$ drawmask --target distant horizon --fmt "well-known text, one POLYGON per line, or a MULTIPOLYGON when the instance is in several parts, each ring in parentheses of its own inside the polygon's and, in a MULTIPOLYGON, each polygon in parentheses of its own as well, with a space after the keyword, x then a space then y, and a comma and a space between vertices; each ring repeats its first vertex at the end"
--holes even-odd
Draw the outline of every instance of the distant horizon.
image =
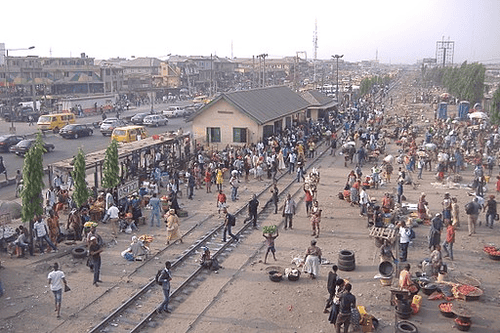
POLYGON ((454 41, 453 63, 474 62, 488 63, 500 61, 500 45, 498 35, 500 24, 497 16, 500 11, 500 0, 430 0, 412 1, 382 0, 378 1, 354 0, 349 2, 320 0, 296 8, 287 1, 281 0, 268 1, 256 0, 247 6, 227 0, 215 0, 211 3, 195 0, 188 3, 151 0, 127 4, 111 0, 106 1, 88 0, 76 10, 62 0, 49 0, 43 1, 26 0, 22 2, 8 1, 1 8, 7 14, 1 19, 5 30, 1 40, 10 51, 9 56, 38 55, 42 57, 77 57, 83 52, 95 59, 146 57, 162 58, 170 54, 212 54, 231 59, 246 58, 265 53, 271 58, 292 57, 306 52, 308 59, 321 59, 326 60, 335 54, 343 54, 345 62, 378 61, 382 64, 414 65, 420 59, 436 57, 436 41, 454 41), (15 49, 35 46, 35 50, 25 51, 15 49))

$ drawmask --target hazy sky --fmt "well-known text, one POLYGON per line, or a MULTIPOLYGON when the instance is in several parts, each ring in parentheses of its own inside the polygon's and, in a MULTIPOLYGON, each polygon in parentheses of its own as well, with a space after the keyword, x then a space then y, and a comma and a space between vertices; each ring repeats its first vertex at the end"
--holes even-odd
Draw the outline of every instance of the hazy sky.
POLYGON ((163 57, 169 54, 182 55, 206 55, 215 54, 221 57, 245 57, 265 53, 271 58, 296 55, 296 51, 305 51, 309 59, 314 58, 313 35, 317 20, 318 59, 328 59, 335 54, 344 54, 345 61, 374 60, 378 49, 378 59, 384 63, 415 63, 418 59, 435 57, 436 40, 449 39, 455 42, 454 63, 465 61, 500 62, 500 0, 348 0, 295 1, 269 0, 240 1, 218 0, 207 1, 195 0, 148 0, 136 1, 96 0, 75 1, 61 0, 35 0, 11 1, 2 2, 1 9, 2 13, 0 39, 8 49, 22 48, 34 45, 36 49, 28 51, 11 51, 9 55, 70 56, 78 56, 84 51, 88 56, 100 59, 115 57, 148 56, 163 57))

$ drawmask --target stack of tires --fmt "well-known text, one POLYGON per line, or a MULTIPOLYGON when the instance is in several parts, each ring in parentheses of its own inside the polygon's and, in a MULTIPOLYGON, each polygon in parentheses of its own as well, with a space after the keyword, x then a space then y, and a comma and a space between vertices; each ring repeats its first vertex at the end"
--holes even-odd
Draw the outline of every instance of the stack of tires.
POLYGON ((349 250, 341 250, 339 254, 338 261, 338 266, 339 270, 344 271, 353 271, 355 268, 355 256, 353 251, 349 250))

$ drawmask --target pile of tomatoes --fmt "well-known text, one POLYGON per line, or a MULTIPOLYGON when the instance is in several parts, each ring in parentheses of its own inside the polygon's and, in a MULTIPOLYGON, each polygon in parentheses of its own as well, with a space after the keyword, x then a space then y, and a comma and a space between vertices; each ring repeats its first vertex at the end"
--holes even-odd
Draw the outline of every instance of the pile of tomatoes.
POLYGON ((483 250, 488 254, 495 256, 500 256, 500 250, 497 248, 493 246, 485 246, 483 250))
POLYGON ((469 295, 469 294, 478 290, 479 289, 473 286, 467 285, 464 284, 457 287, 457 290, 460 294, 465 295, 469 295))
POLYGON ((439 307, 442 312, 446 312, 447 313, 452 312, 453 308, 453 304, 451 303, 443 303, 439 305, 439 307))

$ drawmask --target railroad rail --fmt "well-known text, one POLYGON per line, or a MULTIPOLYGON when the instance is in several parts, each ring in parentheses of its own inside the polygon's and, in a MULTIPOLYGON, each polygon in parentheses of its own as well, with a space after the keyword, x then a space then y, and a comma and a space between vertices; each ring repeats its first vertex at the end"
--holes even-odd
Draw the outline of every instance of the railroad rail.
MULTIPOLYGON (((192 244, 186 244, 187 248, 173 261, 171 270, 174 276, 182 280, 177 284, 172 283, 172 289, 170 297, 172 308, 183 293, 188 293, 189 288, 204 270, 198 262, 202 247, 208 246, 211 250, 213 256, 219 258, 230 253, 233 247, 239 244, 230 237, 226 243, 220 242, 220 234, 224 227, 222 222, 208 230, 208 223, 200 222, 193 226, 183 237, 190 232, 200 235, 192 244)), ((90 330, 91 333, 102 332, 138 332, 146 325, 155 326, 156 310, 163 297, 161 288, 154 288, 156 284, 153 278, 90 330)), ((288 178, 287 184, 280 192, 280 198, 289 193, 295 195, 302 192, 302 183, 297 183, 295 175, 286 178, 287 173, 283 173, 278 179, 288 178)), ((318 152, 316 157, 309 161, 306 171, 318 163, 325 153, 329 151, 329 146, 321 152, 318 152)), ((140 268, 149 268, 152 273, 158 269, 158 261, 149 260, 136 269, 137 272, 140 268)), ((250 232, 251 223, 246 223, 235 233, 242 241, 245 234, 250 232)), ((245 216, 248 204, 245 204, 234 213, 235 216, 245 216)), ((270 190, 272 183, 256 194, 257 198, 261 198, 270 190)), ((258 214, 261 218, 268 209, 265 205, 261 205, 258 214)), ((156 254, 155 260, 167 250, 168 246, 156 254)), ((208 221, 215 217, 213 213, 203 220, 208 221)))

